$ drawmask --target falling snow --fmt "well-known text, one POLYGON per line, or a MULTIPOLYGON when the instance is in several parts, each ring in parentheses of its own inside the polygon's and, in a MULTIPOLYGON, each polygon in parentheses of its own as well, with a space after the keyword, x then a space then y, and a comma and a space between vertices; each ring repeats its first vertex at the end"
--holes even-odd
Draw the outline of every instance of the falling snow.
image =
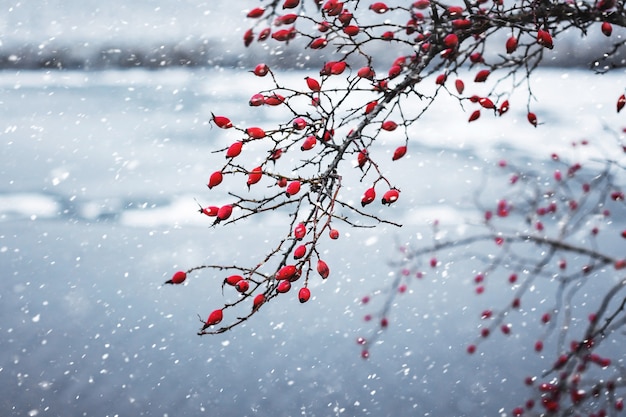
MULTIPOLYGON (((121 70, 113 58, 124 53, 122 40, 130 40, 148 52, 179 45, 204 46, 207 38, 230 31, 208 1, 156 2, 151 1, 109 2, 47 0, 33 5, 3 0, 2 47, 9 49, 11 62, 37 57, 21 50, 23 42, 45 53, 60 45, 97 71, 8 70, 0 73, 3 155, 0 184, 0 262, 4 271, 0 289, 0 382, 5 400, 0 405, 2 416, 108 415, 190 416, 210 411, 212 415, 328 416, 483 415, 484 410, 509 410, 520 401, 506 397, 513 377, 524 370, 525 363, 511 363, 509 354, 495 345, 481 354, 493 356, 488 365, 464 353, 475 323, 465 312, 472 302, 463 297, 452 269, 406 293, 407 301, 395 311, 386 335, 363 362, 356 340, 364 326, 358 301, 363 294, 383 290, 393 277, 387 264, 399 239, 416 240, 428 235, 432 221, 457 222, 471 215, 467 192, 482 179, 475 161, 495 161, 503 156, 524 158, 530 164, 547 152, 568 153, 570 140, 603 132, 603 107, 573 99, 578 85, 591 82, 586 73, 546 70, 537 74, 537 111, 549 115, 541 135, 532 134, 522 114, 511 114, 512 129, 451 125, 443 108, 434 108, 419 126, 419 142, 406 157, 414 165, 397 180, 403 195, 390 212, 406 227, 342 231, 340 250, 323 253, 338 274, 312 287, 316 295, 304 306, 296 302, 270 306, 235 333, 199 338, 195 334, 212 301, 221 299, 214 289, 223 276, 192 277, 179 292, 161 286, 172 270, 208 262, 255 261, 254 249, 265 244, 283 223, 276 213, 232 231, 211 227, 198 212, 198 202, 209 203, 205 182, 220 157, 211 151, 229 144, 234 134, 209 127, 210 112, 217 108, 239 121, 252 117, 240 106, 259 86, 241 71, 220 68, 150 69, 121 70), (575 116, 575 123, 550 111, 557 90, 561 115, 575 116), (455 300, 454 309, 443 311, 446 300, 455 300), (92 61, 105 52, 109 61, 92 61)), ((611 96, 624 75, 608 75, 593 79, 594 94, 611 96)), ((212 193, 210 204, 227 204, 228 194, 212 193)), ((303 80, 305 73, 293 72, 287 75, 294 83, 303 80)), ((260 123, 278 116, 262 112, 260 123)), ((395 149, 403 138, 384 144, 395 149)), ((524 353, 530 347, 507 345, 524 353)))

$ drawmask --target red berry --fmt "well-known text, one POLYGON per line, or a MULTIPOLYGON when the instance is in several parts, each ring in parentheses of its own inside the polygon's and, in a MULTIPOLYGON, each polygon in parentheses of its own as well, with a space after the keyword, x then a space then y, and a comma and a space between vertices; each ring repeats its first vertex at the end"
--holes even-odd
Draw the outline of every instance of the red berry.
POLYGON ((553 49, 553 40, 551 35, 547 31, 540 29, 539 28, 537 35, 537 43, 538 43, 542 46, 548 49, 553 49))
POLYGON ((318 92, 321 90, 321 86, 319 82, 315 79, 310 77, 305 77, 305 80, 309 89, 314 92, 318 92))
POLYGON ((253 307, 252 311, 254 312, 254 311, 258 310, 265 301, 265 295, 263 294, 259 294, 254 298, 253 303, 253 307))
POLYGON ((360 30, 359 26, 355 25, 348 25, 350 26, 346 26, 343 28, 343 32, 347 35, 352 37, 358 35, 358 34, 360 31, 360 30))
POLYGON ((325 47, 328 43, 327 39, 323 37, 320 37, 315 39, 310 43, 309 47, 312 49, 321 49, 325 47))
POLYGON ((317 140, 316 136, 312 135, 310 135, 304 140, 302 145, 301 148, 302 151, 307 151, 313 148, 317 144, 317 140))
POLYGON ((265 104, 265 98, 262 94, 258 93, 252 96, 249 101, 249 105, 255 107, 265 104))
POLYGON ((238 281, 236 285, 235 286, 236 290, 241 293, 245 293, 249 288, 249 283, 247 280, 241 279, 243 280, 238 281))
POLYGON ((290 281, 286 280, 282 281, 281 281, 276 288, 276 291, 279 293, 285 293, 287 292, 291 289, 291 285, 290 281))
POLYGON ((374 91, 378 91, 378 92, 387 90, 388 88, 388 81, 386 80, 381 80, 377 82, 374 88, 374 91))
POLYGON ((231 205, 225 205, 221 207, 220 207, 218 211, 216 216, 218 220, 225 220, 229 218, 232 213, 233 209, 231 205))
POLYGON ((370 79, 370 80, 374 78, 375 74, 374 70, 371 67, 367 66, 368 67, 363 67, 358 70, 357 75, 357 76, 361 78, 370 79))
POLYGON ((448 13, 450 17, 458 17, 462 15, 463 13, 463 7, 459 6, 449 6, 447 9, 447 13, 448 13))
POLYGON ((396 78, 402 71, 402 67, 399 65, 394 65, 389 69, 388 74, 388 78, 391 79, 396 78))
POLYGON ((465 88, 464 83, 461 79, 456 79, 455 82, 455 87, 458 93, 458 94, 462 94, 465 88))
POLYGON ((300 181, 295 180, 290 183, 289 183, 287 187, 286 192, 287 197, 290 197, 296 194, 300 191, 301 185, 300 181))
POLYGON ((537 125, 537 119, 536 115, 532 112, 530 112, 527 114, 527 118, 529 122, 529 123, 536 127, 537 125))
POLYGON ((262 63, 256 66, 253 72, 256 76, 262 77, 266 75, 269 71, 269 68, 266 64, 262 63))
POLYGON ((485 69, 484 70, 480 70, 476 75, 474 81, 475 82, 485 82, 490 74, 490 71, 485 69))
POLYGON ((296 260, 301 258, 305 256, 306 252, 306 246, 304 245, 299 245, 294 251, 293 256, 296 260))
POLYGON ((271 29, 269 28, 264 28, 259 34, 257 38, 258 42, 263 41, 270 37, 271 31, 271 29))
POLYGON ((303 239, 307 232, 306 227, 304 223, 300 223, 295 227, 294 232, 294 237, 297 239, 295 240, 299 240, 303 239))
POLYGON ((180 284, 186 280, 187 275, 185 271, 178 271, 173 274, 173 275, 171 279, 165 282, 165 284, 180 284))
POLYGON ((293 119, 292 126, 297 130, 302 130, 306 128, 307 124, 306 120, 304 118, 300 117, 293 119))
POLYGON ((248 175, 247 184, 248 187, 260 181, 263 174, 261 165, 251 170, 248 175))
POLYGON ((454 58, 454 52, 455 50, 451 48, 448 48, 441 52, 440 53, 441 58, 446 59, 450 59, 454 58))
POLYGON ((359 152, 357 156, 357 164, 359 168, 362 168, 368 160, 368 154, 367 150, 364 149, 359 152))
POLYGON ((280 158, 282 156, 283 150, 279 148, 280 149, 276 149, 270 152, 270 157, 269 155, 268 159, 274 162, 280 158))
POLYGON ((323 279, 326 279, 329 275, 330 270, 326 262, 320 259, 317 263, 317 271, 323 279))
POLYGON ((486 98, 480 98, 478 102, 483 108, 490 109, 495 109, 495 106, 491 99, 484 97, 486 98))
POLYGON ((323 21, 317 25, 317 29, 321 32, 323 33, 327 32, 330 28, 330 23, 326 22, 327 21, 323 21))
POLYGON ((326 76, 331 75, 331 70, 333 65, 337 63, 337 61, 329 61, 325 63, 320 71, 320 76, 326 76))
POLYGON ((376 196, 375 190, 372 186, 372 188, 370 188, 365 191, 361 201, 362 208, 363 207, 369 204, 375 200, 376 196))
POLYGON ((382 204, 385 205, 390 205, 396 201, 399 197, 399 191, 396 189, 391 189, 384 194, 382 198, 382 204))
POLYGON ((221 171, 217 171, 210 175, 210 177, 207 185, 209 189, 211 189, 221 183, 223 179, 223 175, 221 171))
POLYGON ((298 296, 300 303, 304 303, 308 301, 310 298, 310 290, 306 287, 304 287, 299 290, 298 296))
POLYGON ((618 99, 617 104, 617 112, 619 112, 623 109, 626 104, 626 95, 622 94, 618 99))
POLYGON ((254 33, 252 29, 248 29, 244 34, 243 38, 244 42, 244 46, 247 47, 251 44, 254 39, 254 33))
POLYGON ((364 113, 367 114, 371 113, 376 107, 378 104, 378 102, 376 101, 371 101, 365 106, 365 110, 364 113))
POLYGON ((452 19, 452 24, 455 29, 467 29, 471 27, 472 23, 469 19, 454 19, 453 21, 452 19))
POLYGON ((499 115, 501 115, 505 113, 509 110, 509 102, 508 100, 504 100, 501 104, 498 110, 499 115))
POLYGON ((275 32, 272 34, 272 38, 276 40, 276 41, 285 42, 294 38, 296 34, 295 29, 295 28, 291 27, 293 28, 279 30, 275 32))
POLYGON ((611 36, 612 32, 612 25, 608 22, 603 22, 601 26, 601 30, 604 35, 608 37, 611 36))
POLYGON ((393 161, 397 160, 401 158, 406 154, 407 148, 406 146, 399 146, 394 152, 392 159, 393 161))
POLYGON ((265 131, 261 128, 257 127, 251 127, 246 129, 247 134, 253 139, 261 139, 265 137, 266 135, 265 131))
POLYGON ((234 286, 240 281, 244 279, 242 276, 238 275, 232 275, 225 278, 224 283, 229 285, 234 286))
POLYGON ((524 411, 525 410, 521 407, 517 407, 513 409, 511 413, 513 417, 519 417, 523 415, 524 411))
POLYGON ((220 309, 216 310, 214 310, 208 317, 202 329, 203 330, 210 326, 215 325, 222 321, 223 317, 223 311, 220 309))
POLYGON ((287 182, 286 178, 282 177, 277 180, 277 186, 281 188, 285 188, 287 186, 287 182))
POLYGON ((383 122, 381 127, 382 127, 383 130, 390 131, 394 131, 398 126, 396 122, 390 120, 386 120, 388 121, 383 122))
POLYGON ((300 4, 300 0, 285 0, 282 7, 284 8, 282 9, 291 9, 295 8, 300 4))
POLYGON ((243 144, 243 143, 239 141, 234 143, 227 149, 226 153, 226 157, 229 158, 233 158, 239 155, 241 152, 243 144))
POLYGON ((473 111, 468 120, 468 122, 472 122, 478 119, 480 116, 481 115, 480 110, 476 110, 474 111, 473 111))
POLYGON ((386 13, 389 9, 387 5, 385 3, 381 2, 377 2, 370 5, 369 9, 375 12, 376 13, 381 14, 386 13))
MULTIPOLYGON (((272 95, 265 97, 264 98, 264 103, 271 106, 277 106, 281 104, 286 100, 283 96, 276 94, 272 94, 272 95)), ((263 132, 261 137, 252 137, 255 139, 259 139, 265 136, 264 132, 263 132)), ((260 134, 262 132, 256 131, 260 134)))
POLYGON ((265 10, 265 9, 261 7, 257 7, 249 11, 247 15, 248 18, 258 18, 262 16, 265 10))
POLYGON ((342 73, 345 69, 347 65, 346 62, 345 62, 341 61, 343 62, 337 62, 332 65, 330 69, 330 74, 334 75, 338 75, 342 73))
POLYGON ((331 229, 329 232, 329 237, 334 240, 338 239, 340 234, 338 230, 336 229, 331 229))
POLYGON ((458 46, 458 42, 459 40, 457 35, 453 33, 452 33, 445 36, 443 42, 446 47, 454 49, 458 46))
POLYGON ((337 19, 341 22, 344 27, 348 26, 353 18, 353 14, 348 11, 349 10, 344 9, 338 16, 337 19))
POLYGON ((507 53, 510 54, 514 52, 517 48, 518 43, 517 38, 512 36, 507 39, 506 44, 505 43, 507 53))
POLYGON ((217 216, 218 210, 219 212, 219 207, 215 206, 209 206, 207 207, 199 209, 201 210, 199 211, 209 217, 213 217, 217 216))
POLYGON ((279 269, 275 276, 275 279, 280 281, 283 280, 289 280, 294 277, 297 273, 297 269, 295 265, 287 265, 279 269))
POLYGON ((227 129, 233 127, 232 123, 229 118, 221 116, 215 116, 212 112, 212 117, 215 124, 220 128, 227 129))
POLYGON ((293 24, 297 19, 298 15, 294 13, 290 13, 278 17, 275 22, 276 26, 293 24))
POLYGON ((484 59, 481 53, 477 52, 475 52, 470 55, 470 61, 473 63, 481 63, 485 60, 484 59))

